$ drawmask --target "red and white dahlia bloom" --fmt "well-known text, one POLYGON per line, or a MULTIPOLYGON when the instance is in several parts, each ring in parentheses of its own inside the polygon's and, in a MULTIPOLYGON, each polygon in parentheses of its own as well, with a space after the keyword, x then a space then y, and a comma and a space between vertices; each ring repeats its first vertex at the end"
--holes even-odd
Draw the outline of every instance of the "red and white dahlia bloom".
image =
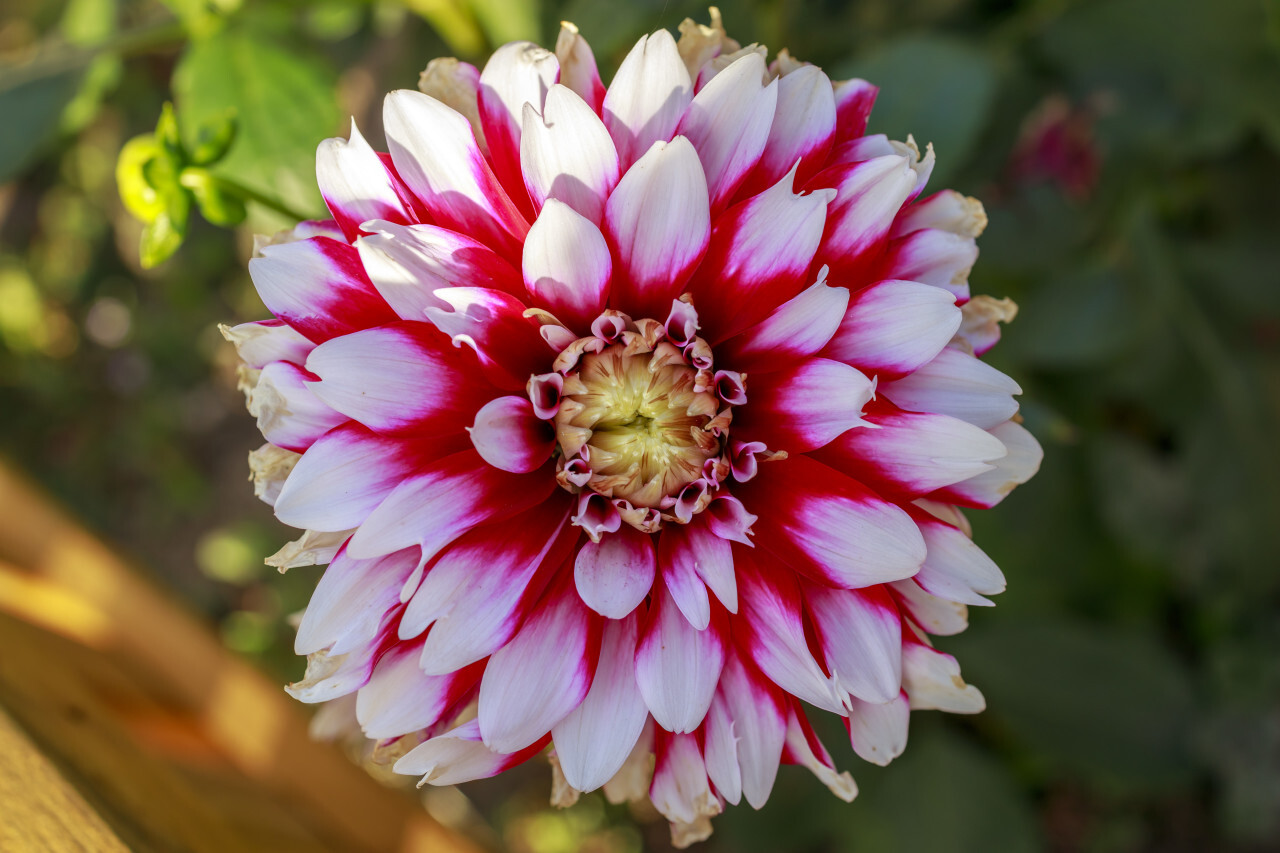
POLYGON ((375 152, 357 132, 320 144, 317 176, 334 221, 304 224, 249 263, 254 284, 275 319, 225 330, 240 351, 249 403, 268 442, 250 457, 258 490, 283 522, 306 531, 269 561, 277 567, 329 563, 298 628, 296 651, 309 657, 306 678, 289 688, 297 698, 352 712, 377 759, 435 785, 495 775, 552 745, 557 803, 601 787, 611 799, 649 797, 682 844, 705 837, 725 803, 765 803, 780 763, 803 763, 845 800, 857 791, 811 730, 804 704, 842 716, 857 755, 883 765, 904 749, 910 708, 978 712, 984 700, 928 637, 963 630, 967 608, 1004 589, 1001 572, 973 542, 960 507, 990 507, 1036 471, 1042 452, 1016 418, 1018 385, 982 361, 1013 304, 970 295, 967 280, 985 218, 980 203, 947 190, 924 196, 934 153, 863 132, 877 89, 862 80, 832 83, 819 68, 729 41, 714 12, 711 28, 685 21, 679 43, 664 30, 640 39, 606 90, 587 43, 567 24, 553 53, 524 42, 500 47, 482 71, 451 59, 431 63, 419 91, 394 91, 384 102, 388 154, 375 152))

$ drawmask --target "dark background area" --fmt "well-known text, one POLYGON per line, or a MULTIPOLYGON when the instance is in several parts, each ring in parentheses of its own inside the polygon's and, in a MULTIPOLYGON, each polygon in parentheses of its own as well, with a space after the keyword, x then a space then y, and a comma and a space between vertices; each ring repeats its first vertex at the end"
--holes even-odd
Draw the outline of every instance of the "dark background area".
MULTIPOLYGON (((971 514, 978 539, 1010 580, 995 610, 972 611, 969 632, 939 641, 988 697, 988 711, 971 719, 916 713, 906 754, 885 770, 858 762, 832 719, 824 740, 863 790, 848 806, 796 768, 784 768, 768 808, 731 807, 706 848, 727 851, 1280 851, 1280 468, 1275 440, 1280 376, 1280 4, 1275 0, 731 0, 720 3, 730 35, 821 64, 835 79, 861 75, 883 89, 869 130, 934 143, 939 159, 931 184, 979 196, 991 217, 971 286, 1022 306, 990 360, 1022 383, 1025 422, 1047 451, 1042 473, 995 510, 971 514)), ((115 160, 127 139, 151 130, 168 99, 188 130, 235 106, 241 132, 219 171, 313 216, 323 213, 313 176, 317 141, 347 131, 350 114, 377 148, 382 93, 415 84, 428 59, 447 54, 481 62, 493 45, 521 37, 552 45, 559 19, 575 21, 594 48, 606 80, 639 34, 707 13, 691 2, 617 2, 190 0, 7 0, 0 18, 0 450, 83 518, 220 627, 225 642, 287 681, 301 676, 285 617, 303 606, 319 569, 277 575, 260 561, 291 536, 252 495, 244 456, 261 442, 235 388, 234 354, 215 324, 265 317, 245 272, 253 234, 292 224, 258 205, 235 232, 194 219, 182 249, 155 270, 138 266, 140 225, 124 211, 116 189, 115 160)), ((549 810, 544 762, 464 789, 488 839, 530 853, 665 849, 665 822, 588 797, 567 812, 549 810)))

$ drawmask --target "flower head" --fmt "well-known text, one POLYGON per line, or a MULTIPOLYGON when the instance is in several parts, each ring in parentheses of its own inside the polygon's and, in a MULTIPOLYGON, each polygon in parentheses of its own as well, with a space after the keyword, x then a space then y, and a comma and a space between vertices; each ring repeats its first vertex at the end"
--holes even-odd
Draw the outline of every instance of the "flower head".
POLYGON ((846 800, 857 791, 811 730, 802 702, 844 718, 856 754, 883 765, 905 747, 909 708, 978 712, 984 700, 928 637, 963 630, 967 608, 1004 588, 1000 571, 971 540, 961 507, 991 507, 1038 468, 1040 448, 1016 419, 1018 385, 981 361, 1014 305, 969 294, 968 275, 985 218, 980 203, 950 191, 924 195, 934 153, 863 132, 877 89, 860 79, 833 84, 819 68, 731 42, 713 11, 712 27, 685 22, 679 42, 662 30, 639 40, 606 90, 586 41, 566 24, 554 53, 523 42, 501 47, 482 71, 454 60, 432 62, 418 92, 394 91, 384 103, 388 154, 376 153, 358 133, 320 145, 317 176, 334 221, 304 224, 249 263, 255 286, 276 319, 226 330, 244 359, 244 387, 268 443, 251 458, 258 491, 284 522, 306 531, 268 562, 281 567, 329 563, 299 626, 296 651, 308 655, 307 676, 290 691, 354 716, 376 759, 437 785, 494 775, 551 745, 558 803, 601 787, 611 799, 649 797, 683 844, 704 837, 726 803, 764 804, 781 762, 804 764, 846 800))

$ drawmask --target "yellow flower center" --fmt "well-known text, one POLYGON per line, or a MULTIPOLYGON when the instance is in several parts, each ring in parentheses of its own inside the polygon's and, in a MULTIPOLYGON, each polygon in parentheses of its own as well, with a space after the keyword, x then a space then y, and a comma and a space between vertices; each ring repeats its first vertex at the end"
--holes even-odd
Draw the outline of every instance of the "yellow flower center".
POLYGON ((656 507, 664 497, 677 495, 683 487, 701 477, 706 460, 720 454, 720 438, 706 428, 717 413, 718 403, 713 387, 697 388, 698 374, 673 349, 627 355, 623 346, 616 344, 597 354, 583 355, 576 372, 567 376, 555 422, 557 439, 566 457, 574 457, 584 449, 592 475, 589 487, 606 496, 623 499, 638 507, 656 507))

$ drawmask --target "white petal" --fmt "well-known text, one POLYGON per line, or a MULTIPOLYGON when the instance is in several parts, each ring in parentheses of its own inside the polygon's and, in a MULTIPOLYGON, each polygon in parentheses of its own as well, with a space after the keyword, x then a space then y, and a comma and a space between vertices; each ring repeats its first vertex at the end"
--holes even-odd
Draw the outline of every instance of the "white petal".
POLYGON ((414 217, 406 200, 400 197, 396 178, 359 132, 353 118, 349 141, 338 138, 324 140, 319 146, 316 155, 317 180, 327 206, 349 241, 358 236, 360 224, 368 220, 412 221, 414 217))
POLYGON ((414 548, 370 560, 358 560, 340 553, 326 570, 315 590, 300 623, 294 647, 296 653, 304 655, 327 649, 332 656, 344 654, 375 638, 386 613, 397 604, 400 587, 416 565, 418 556, 414 548))
POLYGON ((1017 411, 1018 405, 1012 396, 1021 393, 1021 388, 1011 378, 967 353, 949 347, 943 349, 934 359, 910 375, 880 386, 880 392, 898 406, 911 411, 940 413, 961 419, 984 429, 989 429, 1008 420, 1017 411))
POLYGON ((564 203, 550 198, 529 232, 524 248, 523 269, 526 289, 539 307, 545 307, 561 321, 584 330, 605 308, 613 267, 612 257, 605 240, 597 226, 564 203))
POLYGON ((447 304, 433 295, 437 290, 465 285, 519 293, 520 283, 519 272, 491 249, 471 237, 433 225, 404 226, 382 220, 363 223, 363 230, 371 232, 355 241, 361 262, 374 287, 403 320, 422 321, 426 308, 440 308, 447 304))
POLYGON ((611 302, 638 316, 663 316, 706 250, 711 228, 706 179, 692 144, 682 136, 668 143, 656 142, 622 178, 607 203, 604 229, 616 251, 618 260, 611 302))
POLYGON ((712 699, 724 660, 725 650, 721 627, 715 621, 704 631, 695 630, 681 613, 664 587, 655 595, 636 653, 636 678, 645 701, 656 722, 668 731, 691 732, 702 722, 712 699))
POLYGON ((649 714, 636 682, 634 660, 638 629, 636 616, 632 615, 624 619, 607 621, 604 629, 599 660, 590 691, 580 705, 552 728, 553 738, 561 769, 570 785, 580 791, 592 791, 605 784, 620 770, 640 736, 649 714))
POLYGON ((880 587, 871 587, 865 590, 840 590, 808 583, 805 587, 805 596, 828 667, 839 688, 862 700, 878 703, 888 701, 900 692, 902 675, 901 652, 902 637, 900 616, 892 598, 880 587))
POLYGON ((957 713, 977 713, 985 709, 985 700, 977 688, 961 680, 959 664, 953 656, 942 653, 918 643, 906 643, 903 648, 903 673, 904 689, 909 697, 911 710, 933 709, 957 713))
POLYGON ((947 491, 949 497, 960 499, 967 504, 985 508, 996 505, 1018 485, 1027 481, 1038 471, 1043 458, 1043 450, 1032 434, 1019 424, 1009 421, 989 429, 990 434, 1001 441, 1007 449, 1007 455, 994 462, 992 469, 950 487, 947 491))
POLYGON ((613 619, 621 619, 632 613, 651 591, 656 573, 656 560, 651 536, 626 525, 616 533, 602 537, 601 542, 585 542, 579 551, 575 561, 574 577, 578 593, 586 605, 603 616, 613 619))
POLYGON ((674 38, 664 29, 640 39, 622 62, 603 100, 603 114, 604 122, 616 144, 622 171, 626 172, 655 142, 670 140, 680 120, 692 99, 692 82, 677 49, 674 38))
POLYGON ((732 63, 696 94, 676 132, 688 137, 698 152, 707 178, 712 210, 721 211, 759 160, 769 134, 778 98, 778 88, 775 84, 761 85, 766 65, 759 54, 751 53, 732 63))
POLYGON ((900 693, 887 703, 873 704, 855 699, 846 722, 853 748, 859 756, 870 763, 885 766, 902 753, 907 743, 910 709, 906 693, 900 693))
POLYGON ((485 745, 496 751, 510 753, 532 745, 579 705, 589 691, 593 674, 588 664, 599 650, 600 628, 597 618, 591 615, 571 591, 561 591, 543 602, 533 613, 510 642, 491 657, 481 681, 478 718, 485 745))
POLYGON ((564 86, 558 84, 550 88, 541 115, 527 103, 522 116, 523 130, 520 153, 525 183, 536 210, 549 198, 559 199, 595 224, 601 221, 606 199, 620 178, 616 148, 601 119, 580 97, 564 86))
POLYGON ((399 175, 426 207, 437 224, 462 233, 472 234, 507 258, 518 257, 527 222, 507 196, 479 150, 467 119, 435 99, 417 92, 399 90, 387 95, 384 106, 384 123, 389 149, 399 175))

